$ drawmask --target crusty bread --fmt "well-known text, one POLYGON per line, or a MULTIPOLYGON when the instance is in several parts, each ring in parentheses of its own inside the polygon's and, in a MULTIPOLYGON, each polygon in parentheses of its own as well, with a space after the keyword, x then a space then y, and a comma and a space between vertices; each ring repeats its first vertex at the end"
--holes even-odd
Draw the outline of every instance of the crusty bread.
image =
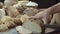
POLYGON ((11 6, 7 8, 6 13, 7 11, 8 16, 15 17, 19 15, 19 13, 17 9, 12 6, 11 6))
POLYGON ((12 18, 9 16, 6 16, 2 17, 1 21, 3 22, 8 21, 12 21, 12 18))
POLYGON ((22 6, 18 6, 21 4, 18 5, 18 4, 12 6, 17 9, 20 14, 23 14, 24 9, 25 10, 22 6))
POLYGON ((20 20, 21 16, 20 13, 17 17, 13 18, 11 19, 13 19, 15 24, 20 25, 22 25, 22 21, 20 20))
POLYGON ((3 18, 1 19, 2 23, 8 25, 6 26, 11 27, 17 24, 14 23, 14 21, 11 17, 7 16, 3 16, 5 17, 1 17, 3 18))
POLYGON ((20 14, 23 14, 24 9, 25 11, 25 5, 30 1, 18 1, 18 3, 12 6, 16 8, 17 8, 20 14))
POLYGON ((21 22, 20 18, 12 18, 14 19, 14 23, 17 25, 22 25, 22 20, 21 22))
POLYGON ((22 26, 17 26, 16 29, 19 34, 31 34, 33 32, 27 29, 22 26))
POLYGON ((23 13, 28 15, 29 16, 33 16, 39 12, 38 9, 30 8, 26 8, 28 9, 25 9, 23 13))
POLYGON ((30 17, 26 15, 22 15, 20 19, 22 22, 23 24, 27 19, 28 21, 28 17, 30 17))

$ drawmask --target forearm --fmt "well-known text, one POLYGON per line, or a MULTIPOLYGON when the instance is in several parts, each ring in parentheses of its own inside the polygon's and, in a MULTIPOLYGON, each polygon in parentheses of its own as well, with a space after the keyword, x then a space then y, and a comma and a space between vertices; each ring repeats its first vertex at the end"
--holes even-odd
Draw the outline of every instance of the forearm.
POLYGON ((34 16, 38 18, 41 17, 39 18, 46 17, 51 14, 60 13, 60 3, 59 3, 55 5, 51 7, 50 7, 47 9, 43 11, 38 13, 39 14, 37 14, 34 16))
POLYGON ((46 10, 45 10, 48 15, 50 14, 51 14, 60 13, 60 2, 55 5, 51 7, 46 10), (49 13, 49 14, 48 14, 48 13, 49 13))
POLYGON ((52 6, 53 7, 50 7, 46 10, 44 12, 45 16, 52 15, 50 14, 60 13, 60 2, 58 3, 57 4, 52 6))

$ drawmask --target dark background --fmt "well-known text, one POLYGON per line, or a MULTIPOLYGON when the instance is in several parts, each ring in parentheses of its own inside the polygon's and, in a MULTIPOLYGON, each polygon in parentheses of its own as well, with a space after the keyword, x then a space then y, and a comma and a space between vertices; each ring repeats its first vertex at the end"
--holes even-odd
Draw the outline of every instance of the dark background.
MULTIPOLYGON (((47 8, 53 5, 58 3, 59 1, 60 3, 60 0, 28 0, 31 1, 38 3, 40 5, 37 7, 42 8, 47 8)), ((0 2, 4 2, 4 0, 0 0, 0 2)))
POLYGON ((60 0, 31 0, 29 1, 33 1, 39 4, 39 8, 47 8, 53 5, 58 3, 59 1, 60 3, 60 0))
POLYGON ((33 0, 29 0, 32 1, 33 1, 39 4, 39 8, 47 8, 53 5, 58 3, 60 0, 35 0, 37 1, 33 0))

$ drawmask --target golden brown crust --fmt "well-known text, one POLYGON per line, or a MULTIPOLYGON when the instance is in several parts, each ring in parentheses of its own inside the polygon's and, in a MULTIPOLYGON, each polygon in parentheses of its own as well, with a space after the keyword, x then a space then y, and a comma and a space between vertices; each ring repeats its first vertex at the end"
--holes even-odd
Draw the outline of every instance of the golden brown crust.
POLYGON ((9 15, 7 16, 14 17, 15 17, 19 15, 19 13, 17 9, 12 6, 8 7, 7 6, 6 13, 9 15))

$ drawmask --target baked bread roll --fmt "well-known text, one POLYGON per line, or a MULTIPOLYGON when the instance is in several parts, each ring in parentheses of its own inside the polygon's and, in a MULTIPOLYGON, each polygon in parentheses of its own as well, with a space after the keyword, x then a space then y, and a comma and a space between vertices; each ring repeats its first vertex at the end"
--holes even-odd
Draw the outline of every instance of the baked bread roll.
POLYGON ((16 8, 17 8, 20 14, 22 14, 25 9, 25 5, 30 1, 18 1, 18 3, 12 6, 16 8))
POLYGON ((1 21, 3 22, 1 23, 8 25, 6 26, 10 28, 16 25, 14 22, 14 21, 11 17, 7 16, 3 16, 5 17, 2 17, 1 21))
POLYGON ((8 16, 13 17, 17 17, 19 14, 18 10, 12 6, 11 6, 7 8, 6 13, 7 11, 8 16))
POLYGON ((18 17, 12 18, 13 19, 15 24, 18 25, 22 25, 22 21, 20 20, 21 16, 21 15, 16 16, 18 17))
POLYGON ((20 19, 22 22, 23 24, 27 19, 28 21, 28 17, 30 17, 26 15, 22 15, 20 19))
POLYGON ((33 16, 39 12, 38 9, 30 8, 26 8, 28 9, 25 9, 23 13, 29 16, 33 16))
POLYGON ((20 6, 17 4, 13 6, 15 8, 20 12, 18 13, 23 14, 23 12, 25 9, 21 6, 20 6))
POLYGON ((19 0, 5 0, 4 2, 4 6, 9 7, 7 6, 11 6, 19 2, 17 1, 19 0))
POLYGON ((21 22, 20 18, 12 18, 14 19, 14 23, 17 25, 22 25, 22 20, 21 22))
POLYGON ((0 32, 4 32, 4 31, 8 30, 8 28, 6 24, 1 24, 0 27, 0 32))
POLYGON ((32 31, 27 29, 22 26, 17 26, 16 29, 19 34, 31 34, 32 32, 32 31))

